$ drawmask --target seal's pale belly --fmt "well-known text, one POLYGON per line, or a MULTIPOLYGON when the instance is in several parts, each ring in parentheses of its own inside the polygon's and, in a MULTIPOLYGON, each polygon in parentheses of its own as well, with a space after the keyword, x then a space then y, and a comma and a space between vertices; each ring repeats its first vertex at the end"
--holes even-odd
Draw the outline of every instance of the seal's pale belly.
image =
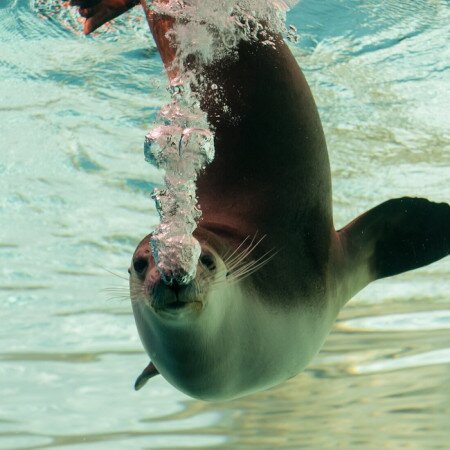
POLYGON ((256 298, 245 294, 241 288, 236 286, 232 289, 228 287, 210 293, 201 312, 197 311, 173 314, 157 314, 143 301, 133 302, 133 310, 144 347, 160 373, 173 385, 188 395, 205 400, 230 399, 271 387, 292 377, 305 368, 319 350, 335 319, 335 311, 330 309, 322 311, 320 315, 315 311, 298 308, 289 312, 270 310, 256 298))

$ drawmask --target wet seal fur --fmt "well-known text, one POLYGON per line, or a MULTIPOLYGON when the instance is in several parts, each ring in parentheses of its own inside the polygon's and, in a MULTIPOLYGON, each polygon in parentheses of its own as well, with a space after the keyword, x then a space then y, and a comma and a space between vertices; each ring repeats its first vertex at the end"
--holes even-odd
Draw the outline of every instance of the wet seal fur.
POLYGON ((206 400, 231 399, 273 386, 298 374, 320 349, 339 311, 352 296, 372 281, 426 265, 450 254, 450 205, 417 198, 390 199, 362 215, 338 232, 333 227, 330 168, 325 140, 316 106, 306 81, 293 56, 281 38, 275 37, 276 48, 256 43, 240 42, 237 56, 207 68, 209 83, 220 86, 229 109, 224 112, 207 89, 202 94, 203 107, 215 129, 216 158, 198 179, 198 198, 204 216, 195 235, 203 247, 196 279, 188 286, 167 286, 162 282, 148 248, 148 236, 137 247, 131 267, 130 290, 134 314, 141 339, 152 362, 137 380, 136 388, 142 387, 146 380, 159 372, 173 385, 190 396, 206 400))
MULTIPOLYGON (((324 134, 313 96, 296 61, 281 37, 274 36, 274 47, 257 42, 240 42, 237 57, 223 60, 204 70, 210 87, 200 92, 202 105, 215 129, 216 158, 199 178, 197 195, 204 216, 194 235, 202 245, 196 279, 188 285, 165 285, 149 249, 149 236, 143 239, 134 253, 130 270, 130 292, 135 319, 142 342, 152 361, 137 379, 135 387, 139 389, 153 376, 159 373, 173 385, 188 395, 205 400, 231 399, 273 386, 298 374, 320 349, 340 310, 352 296, 372 281, 426 265, 450 254, 450 205, 417 198, 404 198, 388 200, 363 214, 341 230, 336 231, 333 224, 330 168, 324 134), (227 106, 226 111, 212 91, 216 84, 227 106)), ((170 62, 176 52, 165 36, 172 23, 171 19, 148 14, 147 19, 170 77, 170 62)), ((88 33, 96 20, 95 10, 86 8, 88 33)), ((74 0, 81 6, 91 4, 91 0, 74 0)), ((102 7, 113 0, 101 0, 102 7)))

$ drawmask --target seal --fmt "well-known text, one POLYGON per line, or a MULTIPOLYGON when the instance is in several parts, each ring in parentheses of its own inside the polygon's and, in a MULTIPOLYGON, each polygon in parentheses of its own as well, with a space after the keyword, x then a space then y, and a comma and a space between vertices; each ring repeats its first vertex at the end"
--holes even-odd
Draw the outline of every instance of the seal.
MULTIPOLYGON (((322 126, 311 91, 294 57, 280 36, 273 36, 273 47, 259 42, 240 42, 236 55, 204 68, 209 86, 220 86, 227 105, 226 111, 215 100, 209 87, 200 92, 202 106, 215 130, 216 158, 199 177, 197 193, 203 216, 194 235, 202 246, 196 278, 189 285, 165 284, 149 249, 149 235, 142 240, 134 253, 130 270, 130 293, 135 320, 143 344, 152 361, 137 380, 135 387, 140 389, 149 378, 159 373, 176 388, 193 397, 206 400, 232 399, 276 385, 298 374, 319 351, 340 310, 352 296, 372 281, 423 266, 450 254, 450 205, 417 198, 391 199, 366 212, 338 232, 333 225, 330 165, 322 126)), ((171 18, 154 16, 147 11, 150 27, 167 68, 175 51, 165 37, 172 24, 171 18)))

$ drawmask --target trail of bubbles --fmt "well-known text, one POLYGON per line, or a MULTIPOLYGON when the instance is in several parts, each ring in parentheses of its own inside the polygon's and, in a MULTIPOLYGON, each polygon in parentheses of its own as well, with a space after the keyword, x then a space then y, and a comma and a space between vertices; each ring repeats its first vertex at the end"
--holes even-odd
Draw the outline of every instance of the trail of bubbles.
POLYGON ((153 195, 160 218, 160 224, 152 235, 151 247, 158 268, 168 284, 175 278, 179 283, 186 284, 195 276, 196 265, 201 253, 200 245, 192 235, 201 214, 197 207, 196 188, 197 175, 214 157, 214 136, 209 127, 205 113, 200 109, 199 102, 195 100, 195 95, 188 93, 183 85, 171 87, 173 99, 171 103, 162 109, 159 116, 162 123, 156 124, 146 137, 144 148, 145 157, 147 161, 165 171, 165 189, 155 189, 153 195))
POLYGON ((196 197, 196 182, 198 174, 214 159, 214 132, 208 122, 206 115, 200 108, 200 102, 196 93, 202 90, 201 67, 221 59, 236 51, 240 40, 261 40, 263 44, 275 46, 272 40, 273 33, 293 35, 293 29, 287 30, 285 25, 286 13, 298 0, 170 0, 166 3, 153 3, 148 0, 149 6, 154 12, 175 18, 175 24, 169 35, 177 51, 173 66, 179 77, 171 82, 172 102, 161 110, 158 122, 146 137, 144 149, 146 160, 165 171, 165 189, 155 189, 153 196, 161 220, 151 239, 151 248, 158 268, 165 282, 170 284, 175 280, 181 284, 187 284, 195 277, 197 264, 201 251, 200 245, 192 235, 201 216, 196 197), (195 56, 197 69, 184 65, 189 56, 195 56))
MULTIPOLYGON (((286 26, 286 12, 299 1, 297 0, 171 0, 166 3, 156 3, 147 0, 151 9, 158 13, 174 17, 176 21, 172 37, 176 43, 180 59, 176 62, 182 65, 183 56, 194 53, 201 63, 210 63, 215 60, 220 59, 234 51, 241 40, 260 39, 264 30, 282 34, 288 33, 286 26)), ((267 43, 270 43, 269 33, 267 33, 267 43)))

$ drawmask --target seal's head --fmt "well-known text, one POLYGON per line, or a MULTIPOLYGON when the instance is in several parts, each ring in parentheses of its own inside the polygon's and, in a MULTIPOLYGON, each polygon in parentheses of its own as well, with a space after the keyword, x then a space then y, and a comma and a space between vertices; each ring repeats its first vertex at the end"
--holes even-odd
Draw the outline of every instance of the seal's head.
POLYGON ((147 235, 140 243, 133 254, 132 263, 129 269, 130 277, 130 293, 133 304, 139 304, 139 308, 146 308, 160 320, 176 323, 195 320, 203 311, 207 303, 210 286, 216 284, 227 275, 223 260, 212 246, 205 242, 201 243, 201 254, 198 261, 196 276, 193 280, 186 284, 182 284, 169 274, 161 274, 157 267, 150 248, 151 235, 147 235))
POLYGON ((232 316, 231 310, 236 297, 234 288, 230 288, 227 279, 227 270, 219 249, 208 240, 199 238, 201 249, 195 278, 187 284, 181 285, 168 274, 160 274, 150 248, 151 234, 140 242, 134 253, 130 270, 130 294, 137 327, 144 346, 152 361, 160 373, 176 387, 194 397, 209 398, 208 392, 221 392, 217 385, 221 383, 220 379, 216 374, 222 363, 221 354, 228 351, 224 333, 231 333, 232 316))
POLYGON ((186 285, 181 285, 158 272, 149 244, 151 236, 144 238, 135 250, 130 269, 130 294, 137 327, 143 344, 155 367, 171 384, 191 396, 204 399, 226 399, 233 398, 272 384, 273 372, 277 372, 275 359, 264 352, 278 339, 263 344, 261 339, 266 340, 268 327, 274 312, 264 304, 255 293, 251 275, 259 270, 261 265, 269 261, 274 252, 261 256, 255 249, 261 240, 224 237, 197 229, 195 234, 202 248, 195 278, 186 285), (258 368, 262 363, 264 370, 258 368))

